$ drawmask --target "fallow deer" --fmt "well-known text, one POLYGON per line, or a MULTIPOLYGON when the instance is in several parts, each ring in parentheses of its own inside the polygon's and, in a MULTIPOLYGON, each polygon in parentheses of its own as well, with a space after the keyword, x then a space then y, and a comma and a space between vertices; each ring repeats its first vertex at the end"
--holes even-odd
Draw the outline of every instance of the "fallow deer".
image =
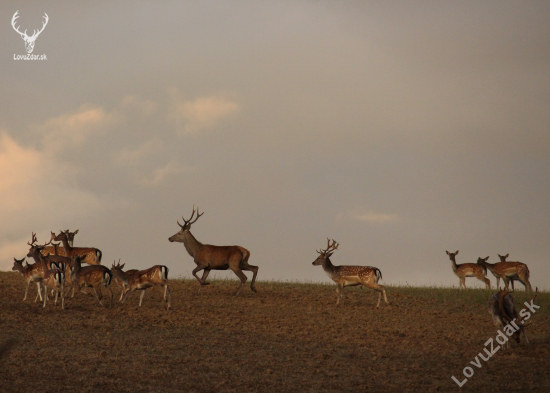
MULTIPOLYGON (((52 243, 52 245, 46 247, 40 252, 44 255, 49 255, 47 254, 66 256, 65 252, 63 247, 59 247, 60 243, 52 243)), ((74 236, 78 233, 79 229, 75 230, 77 231, 71 232, 68 230, 64 231, 67 235, 69 246, 73 247, 74 240, 74 236)), ((55 240, 56 236, 54 232, 51 232, 51 241, 55 240)))
MULTIPOLYGON (((512 337, 519 345, 520 341, 520 336, 522 332, 527 345, 529 344, 526 333, 525 328, 532 323, 532 320, 526 322, 525 319, 520 321, 520 314, 524 317, 523 312, 519 314, 518 313, 515 308, 513 297, 507 290, 501 290, 491 296, 488 302, 488 311, 492 318, 497 330, 504 329, 507 335, 512 337)), ((510 346, 510 341, 508 339, 503 346, 505 348, 510 346)), ((533 303, 537 295, 538 287, 534 296, 529 303, 533 303)))
POLYGON ((121 293, 119 301, 122 301, 122 299, 124 295, 129 289, 129 287, 126 280, 121 280, 118 276, 123 273, 126 276, 127 276, 131 275, 139 270, 135 269, 131 269, 124 272, 121 270, 124 266, 125 264, 124 263, 121 267, 120 262, 120 258, 119 261, 117 265, 115 265, 115 260, 113 263, 111 270, 112 271, 115 282, 121 289, 121 293))
POLYGON ((257 292, 255 286, 255 282, 259 267, 247 264, 251 253, 246 249, 239 246, 223 246, 207 245, 203 244, 196 239, 190 231, 191 227, 204 212, 199 214, 198 207, 196 212, 198 216, 192 221, 196 209, 193 206, 193 211, 189 220, 185 220, 182 216, 184 226, 177 222, 181 229, 167 240, 171 242, 179 242, 183 243, 189 255, 193 257, 197 267, 191 272, 199 282, 198 294, 202 286, 209 285, 206 280, 211 270, 225 270, 230 269, 237 275, 241 282, 234 296, 238 295, 242 287, 246 283, 247 278, 243 271, 253 271, 253 276, 250 288, 253 292, 257 292), (197 274, 200 270, 204 270, 202 278, 198 278, 197 274))
POLYGON ((490 280, 486 278, 486 268, 482 266, 475 263, 471 263, 457 264, 455 258, 459 252, 458 250, 454 253, 446 252, 450 259, 452 263, 452 268, 454 273, 459 279, 459 287, 461 290, 463 286, 466 290, 465 279, 467 277, 475 277, 479 280, 485 283, 486 289, 491 289, 490 280))
POLYGON ((113 264, 112 269, 113 275, 124 283, 128 288, 123 297, 122 304, 127 299, 130 293, 136 290, 141 290, 142 292, 140 298, 139 307, 141 307, 145 291, 147 289, 156 285, 164 286, 164 299, 167 305, 167 309, 171 309, 170 300, 171 299, 168 282, 168 268, 163 265, 156 265, 148 269, 139 271, 132 273, 123 271, 124 264, 116 266, 113 264))
POLYGON ((82 262, 92 265, 101 265, 102 252, 98 248, 82 247, 72 247, 69 243, 67 231, 62 231, 53 239, 56 241, 61 241, 63 245, 64 252, 67 257, 71 258, 76 255, 84 255, 85 257, 82 262))
POLYGON ((105 286, 110 293, 110 308, 112 305, 113 293, 110 287, 111 281, 113 274, 107 267, 100 265, 87 266, 83 267, 81 265, 82 260, 86 259, 86 255, 74 255, 71 259, 71 278, 73 282, 73 286, 72 297, 74 297, 75 288, 79 290, 83 287, 92 287, 95 294, 98 300, 98 305, 103 305, 102 302, 103 294, 102 296, 101 286, 105 286))
POLYGON ((379 307, 382 294, 383 294, 385 303, 389 304, 386 294, 384 286, 377 284, 382 277, 382 273, 378 268, 369 266, 334 266, 330 260, 330 258, 339 245, 333 238, 332 245, 327 237, 327 248, 317 252, 320 254, 315 261, 311 264, 315 266, 321 265, 326 274, 337 284, 337 304, 339 304, 343 288, 347 286, 354 286, 361 285, 374 290, 379 293, 377 308, 379 307))
POLYGON ((65 275, 57 266, 54 261, 51 264, 51 268, 47 269, 46 259, 43 255, 39 254, 39 257, 43 266, 44 272, 42 283, 44 287, 44 300, 43 307, 46 307, 47 302, 48 298, 47 293, 47 288, 51 288, 52 291, 55 291, 55 304, 57 304, 58 296, 61 295, 61 305, 64 310, 64 299, 65 295, 64 293, 65 275))
MULTIPOLYGON (((511 283, 512 291, 514 291, 514 280, 518 280, 524 285, 527 292, 532 292, 532 288, 529 280, 530 276, 530 272, 527 265, 525 263, 514 261, 516 262, 507 262, 506 260, 510 254, 507 254, 504 256, 497 254, 501 262, 494 265, 492 265, 498 268, 494 270, 503 278, 506 288, 508 288, 509 281, 511 283)), ((498 277, 497 282, 498 284, 498 277)))
POLYGON ((69 285, 73 282, 70 276, 70 258, 64 256, 48 254, 44 256, 41 252, 53 241, 51 240, 43 245, 36 244, 37 240, 36 235, 33 231, 31 243, 27 243, 30 247, 27 257, 32 257, 36 262, 33 266, 36 275, 43 277, 45 272, 42 268, 41 260, 44 259, 47 270, 51 269, 53 262, 65 275, 65 284, 69 285))
POLYGON ((14 257, 14 264, 12 270, 17 271, 24 277, 27 283, 24 297, 23 301, 25 301, 27 297, 29 287, 31 283, 36 283, 37 287, 37 295, 34 302, 40 297, 41 302, 43 300, 41 292, 41 286, 42 276, 36 272, 35 266, 36 264, 31 265, 27 264, 23 265, 25 258, 19 260, 14 257))

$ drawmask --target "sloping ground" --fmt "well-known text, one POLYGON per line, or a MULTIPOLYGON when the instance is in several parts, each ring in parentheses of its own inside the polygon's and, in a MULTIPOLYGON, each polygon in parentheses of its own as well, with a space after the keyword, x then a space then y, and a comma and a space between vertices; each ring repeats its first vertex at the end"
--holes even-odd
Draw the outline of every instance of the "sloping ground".
MULTIPOLYGON (((232 297, 237 281, 215 281, 196 295, 197 282, 189 280, 173 280, 171 286, 173 311, 165 311, 160 287, 146 292, 143 307, 138 309, 139 294, 131 296, 128 304, 114 303, 113 308, 96 307, 94 297, 80 294, 66 303, 66 311, 50 302, 46 309, 33 301, 37 290, 31 287, 28 300, 23 303, 24 285, 22 277, 16 273, 0 272, 0 391, 13 392, 102 391, 157 392, 263 392, 458 391, 458 386, 451 378, 452 374, 461 382, 463 367, 471 366, 475 374, 462 386, 462 391, 550 391, 550 293, 539 294, 535 303, 540 306, 528 331, 531 346, 517 345, 511 350, 500 350, 485 363, 482 359, 480 369, 470 364, 483 349, 486 341, 496 336, 496 330, 485 307, 490 293, 483 290, 465 290, 433 288, 387 287, 389 306, 382 303, 380 309, 375 308, 377 296, 371 291, 346 287, 343 304, 335 306, 336 296, 333 285, 258 282, 256 295, 246 287, 237 298, 232 297)), ((515 294, 516 306, 529 298, 522 290, 515 294)))

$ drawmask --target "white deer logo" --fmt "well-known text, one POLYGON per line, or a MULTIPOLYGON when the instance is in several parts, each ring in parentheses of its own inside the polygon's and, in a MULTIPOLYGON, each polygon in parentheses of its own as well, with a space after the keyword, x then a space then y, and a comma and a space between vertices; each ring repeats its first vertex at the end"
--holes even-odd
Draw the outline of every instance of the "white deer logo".
POLYGON ((49 18, 45 12, 44 20, 42 28, 38 31, 34 30, 33 36, 29 37, 26 33, 27 29, 23 33, 19 31, 19 27, 15 27, 16 19, 20 17, 18 16, 18 12, 17 10, 13 17, 11 23, 15 31, 19 33, 25 42, 25 47, 28 54, 32 53, 35 45, 35 41, 38 36, 44 29, 48 22, 49 18))

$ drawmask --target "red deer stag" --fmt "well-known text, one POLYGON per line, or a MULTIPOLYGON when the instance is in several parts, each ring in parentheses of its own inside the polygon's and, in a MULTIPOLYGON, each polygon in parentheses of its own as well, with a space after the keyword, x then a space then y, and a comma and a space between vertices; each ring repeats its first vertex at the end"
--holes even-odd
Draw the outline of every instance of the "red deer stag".
POLYGON ((326 274, 337 284, 337 305, 340 301, 340 297, 343 297, 342 292, 343 288, 347 286, 354 286, 361 285, 374 290, 379 293, 377 308, 379 307, 382 294, 386 303, 389 304, 386 294, 384 286, 377 284, 382 277, 381 271, 377 267, 363 266, 336 266, 331 263, 330 258, 339 245, 333 238, 332 245, 327 237, 327 248, 320 251, 316 251, 320 254, 317 259, 311 264, 315 266, 321 265, 326 274))
POLYGON ((206 280, 211 270, 225 270, 230 269, 237 275, 241 282, 234 296, 238 295, 242 287, 246 282, 247 278, 243 271, 253 271, 253 276, 250 288, 253 292, 257 292, 255 286, 255 282, 259 267, 247 264, 251 253, 246 249, 239 246, 224 246, 206 245, 201 243, 194 237, 190 231, 191 227, 204 212, 199 214, 199 210, 196 211, 197 217, 192 221, 195 211, 193 206, 193 211, 189 220, 185 220, 182 216, 184 226, 177 222, 182 229, 168 239, 171 242, 180 242, 184 244, 186 251, 193 257, 197 267, 191 272, 199 282, 198 294, 202 285, 209 285, 206 280), (198 278, 197 274, 200 270, 204 270, 202 278, 198 278))
MULTIPOLYGON (((511 294, 506 290, 502 290, 492 295, 488 302, 488 311, 492 318, 497 330, 503 329, 507 336, 511 336, 519 345, 520 341, 520 336, 522 332, 527 345, 529 344, 525 330, 525 327, 531 324, 532 320, 525 322, 530 316, 526 318, 525 311, 523 309, 519 315, 515 308, 514 301, 511 294), (520 321, 520 315, 526 319, 520 321)), ((507 339, 502 348, 510 347, 510 341, 507 339)), ((535 296, 528 303, 532 304, 537 296, 538 287, 535 292, 535 296)))
POLYGON ((101 265, 102 252, 98 248, 72 247, 70 244, 68 238, 68 231, 60 231, 59 235, 55 236, 54 240, 62 242, 65 255, 70 258, 76 255, 84 255, 85 257, 83 261, 90 265, 101 265))
POLYGON ((167 310, 171 309, 170 298, 171 300, 168 282, 168 268, 163 265, 156 265, 148 269, 134 272, 135 273, 125 272, 121 269, 126 265, 124 264, 116 266, 113 263, 112 270, 114 276, 124 283, 124 285, 128 288, 123 296, 122 303, 127 299, 130 293, 136 290, 141 290, 142 292, 140 298, 139 307, 141 307, 145 291, 147 289, 156 285, 164 286, 164 299, 167 306, 167 310))
POLYGON ((84 286, 87 287, 92 287, 98 301, 98 305, 103 305, 102 302, 103 294, 102 296, 101 286, 105 286, 110 293, 110 307, 112 306, 113 294, 110 286, 113 273, 106 267, 101 265, 97 265, 81 267, 81 263, 86 257, 86 255, 74 255, 71 259, 71 277, 73 284, 72 298, 74 296, 75 288, 79 290, 84 286))
POLYGON ((121 271, 125 264, 120 265, 120 260, 116 266, 114 261, 111 269, 115 282, 121 289, 121 293, 119 301, 121 301, 124 295, 129 289, 129 287, 126 279, 125 281, 125 276, 129 276, 138 271, 137 269, 130 269, 125 272, 121 271), (123 279, 121 279, 117 276, 124 274, 123 279))
POLYGON ((29 287, 31 283, 36 283, 37 287, 37 295, 34 302, 36 302, 39 297, 42 302, 41 286, 42 276, 36 272, 36 264, 31 265, 29 264, 23 265, 25 258, 18 260, 14 257, 14 264, 12 270, 17 271, 24 277, 27 283, 24 297, 23 301, 25 301, 27 297, 29 287))
POLYGON ((485 283, 487 289, 491 288, 490 284, 490 280, 486 278, 486 268, 482 266, 475 263, 471 263, 457 264, 455 258, 459 252, 458 250, 454 253, 446 252, 450 259, 452 263, 452 267, 453 271, 458 278, 459 276, 459 287, 461 290, 463 286, 466 290, 465 279, 467 277, 475 277, 479 280, 485 283))

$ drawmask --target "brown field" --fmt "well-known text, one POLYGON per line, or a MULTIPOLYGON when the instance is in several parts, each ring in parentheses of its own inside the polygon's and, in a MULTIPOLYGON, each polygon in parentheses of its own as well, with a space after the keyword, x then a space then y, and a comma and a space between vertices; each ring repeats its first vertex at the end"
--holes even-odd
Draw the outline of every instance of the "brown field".
MULTIPOLYGON (((390 304, 375 308, 377 295, 369 290, 346 288, 343 304, 336 306, 335 285, 257 282, 257 295, 245 287, 238 298, 232 297, 237 281, 215 281, 196 295, 197 282, 193 280, 173 280, 171 284, 173 310, 165 311, 160 287, 147 291, 142 309, 138 309, 139 294, 134 292, 126 305, 115 301, 112 308, 97 307, 92 296, 78 294, 66 303, 66 311, 50 302, 46 309, 34 301, 36 289, 31 287, 27 301, 23 303, 24 281, 18 273, 0 272, 0 392, 110 391, 123 392, 310 392, 401 391, 459 391, 458 386, 451 379, 451 374, 461 380, 463 367, 471 366, 476 372, 460 390, 465 391, 550 391, 550 293, 540 293, 535 302, 540 307, 527 331, 531 346, 516 345, 510 350, 500 350, 479 369, 470 364, 488 339, 496 337, 496 330, 486 309, 487 300, 491 292, 477 289, 462 291, 450 288, 386 287, 390 304)), ((514 295, 517 304, 530 298, 522 290, 514 295)))

